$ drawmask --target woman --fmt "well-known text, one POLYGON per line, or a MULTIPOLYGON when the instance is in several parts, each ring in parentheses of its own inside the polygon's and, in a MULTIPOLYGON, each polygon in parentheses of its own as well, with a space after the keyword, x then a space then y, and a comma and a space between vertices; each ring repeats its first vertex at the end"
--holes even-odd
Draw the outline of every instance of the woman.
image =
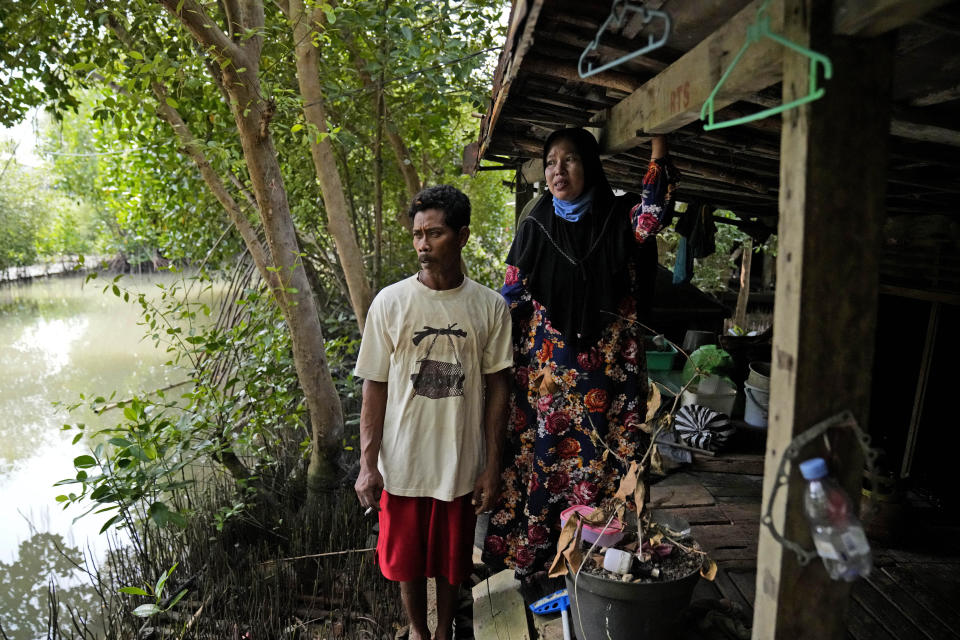
POLYGON ((572 504, 597 505, 615 493, 623 467, 617 460, 641 457, 650 438, 639 429, 646 413, 647 375, 641 328, 637 324, 638 309, 649 304, 656 272, 657 256, 655 234, 672 213, 675 171, 667 158, 664 138, 654 137, 652 159, 643 180, 643 194, 614 195, 603 171, 597 141, 584 129, 561 129, 548 136, 542 155, 549 194, 544 194, 527 217, 520 222, 508 259, 503 293, 513 317, 515 370, 508 438, 505 450, 502 498, 490 519, 483 559, 494 567, 512 566, 521 579, 544 571, 552 560, 560 529, 560 513, 572 504), (590 438, 593 431, 616 455, 605 454, 590 438))

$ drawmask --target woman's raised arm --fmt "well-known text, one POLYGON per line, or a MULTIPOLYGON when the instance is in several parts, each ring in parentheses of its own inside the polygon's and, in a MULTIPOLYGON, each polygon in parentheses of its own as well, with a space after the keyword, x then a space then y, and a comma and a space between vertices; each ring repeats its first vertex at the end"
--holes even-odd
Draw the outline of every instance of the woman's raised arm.
POLYGON ((631 223, 637 243, 643 243, 655 237, 665 224, 669 224, 673 214, 674 202, 674 193, 679 177, 679 173, 670 160, 665 136, 653 136, 651 143, 651 160, 643 180, 643 188, 641 201, 631 209, 631 223))

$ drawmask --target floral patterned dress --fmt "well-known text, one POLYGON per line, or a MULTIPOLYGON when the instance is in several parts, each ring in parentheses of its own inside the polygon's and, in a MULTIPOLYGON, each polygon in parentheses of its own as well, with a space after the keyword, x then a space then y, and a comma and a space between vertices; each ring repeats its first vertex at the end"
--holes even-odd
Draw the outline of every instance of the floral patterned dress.
MULTIPOLYGON (((550 323, 548 310, 530 297, 523 274, 515 266, 508 266, 502 292, 514 317, 514 381, 502 480, 502 499, 491 516, 484 547, 484 561, 495 568, 513 567, 520 578, 546 569, 552 560, 560 529, 560 513, 572 504, 597 505, 615 494, 623 468, 614 455, 605 454, 605 446, 624 459, 636 459, 650 439, 640 428, 646 416, 647 375, 641 328, 637 323, 637 269, 630 263, 627 270, 629 279, 617 313, 596 342, 572 347, 550 323)), ((630 209, 631 223, 637 243, 653 241, 671 204, 675 173, 668 161, 651 162, 645 178, 642 201, 630 209)))

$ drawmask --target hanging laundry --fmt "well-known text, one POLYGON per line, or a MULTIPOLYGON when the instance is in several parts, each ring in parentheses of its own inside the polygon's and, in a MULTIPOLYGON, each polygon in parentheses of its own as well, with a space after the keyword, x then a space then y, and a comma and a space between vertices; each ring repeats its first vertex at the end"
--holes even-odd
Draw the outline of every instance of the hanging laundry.
POLYGON ((676 259, 673 272, 673 284, 679 284, 689 282, 693 275, 694 259, 701 259, 713 254, 716 249, 715 239, 716 231, 716 226, 713 220, 713 207, 708 204, 694 202, 689 204, 687 208, 680 216, 675 226, 675 230, 681 236, 678 246, 676 259))

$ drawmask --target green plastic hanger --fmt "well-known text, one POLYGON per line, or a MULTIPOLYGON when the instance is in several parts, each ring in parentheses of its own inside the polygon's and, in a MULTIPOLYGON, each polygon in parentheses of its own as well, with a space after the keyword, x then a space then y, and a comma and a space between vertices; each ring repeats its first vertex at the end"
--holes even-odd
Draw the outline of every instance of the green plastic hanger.
POLYGON ((748 28, 746 41, 705 102, 701 110, 700 119, 709 121, 704 126, 705 131, 734 126, 768 117, 816 100, 825 95, 825 88, 817 86, 817 66, 822 64, 824 79, 829 80, 832 76, 832 63, 827 56, 801 46, 781 36, 770 31, 770 17, 766 9, 772 0, 767 0, 758 8, 756 19, 748 28), (714 100, 720 89, 751 44, 767 37, 782 45, 811 59, 809 70, 809 90, 808 95, 778 106, 769 108, 753 114, 718 123, 714 123, 714 100))

